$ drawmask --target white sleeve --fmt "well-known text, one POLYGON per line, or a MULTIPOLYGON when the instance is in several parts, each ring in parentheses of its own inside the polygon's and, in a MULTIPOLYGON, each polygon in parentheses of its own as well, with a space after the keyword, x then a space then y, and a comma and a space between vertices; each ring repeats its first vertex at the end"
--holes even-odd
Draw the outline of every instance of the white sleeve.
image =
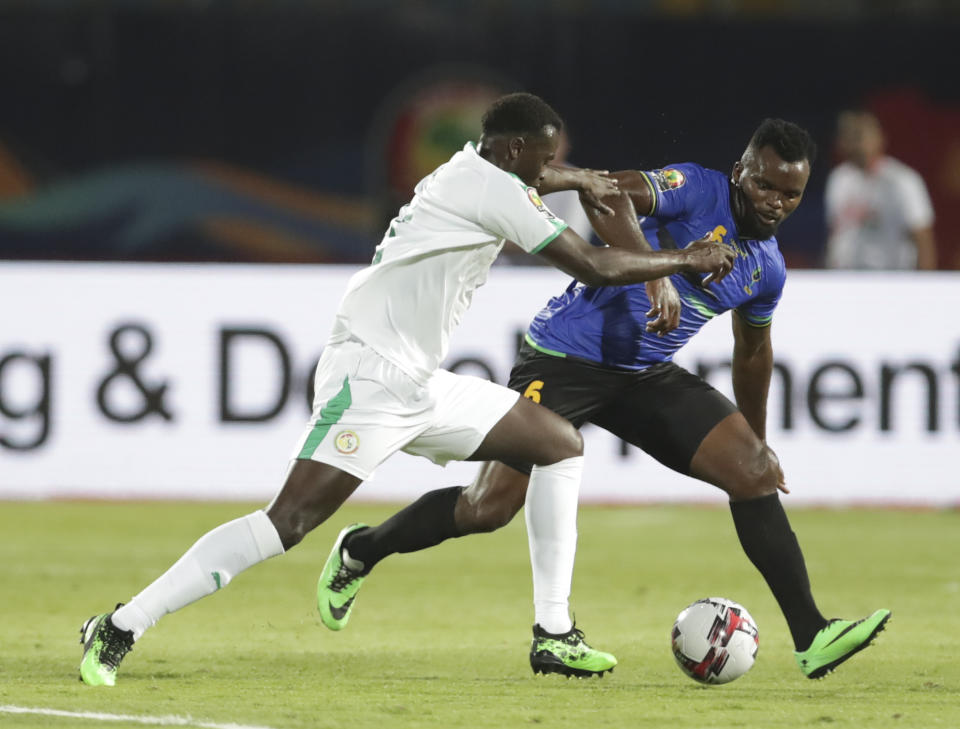
POLYGON ((901 192, 903 217, 909 230, 915 230, 928 227, 933 224, 934 216, 932 205, 924 182, 921 176, 912 169, 907 169, 900 177, 898 182, 901 192))
POLYGON ((544 205, 535 188, 527 187, 519 179, 505 173, 487 176, 479 199, 478 222, 483 228, 499 237, 512 241, 527 252, 536 253, 554 239, 569 226, 558 218, 544 205))
POLYGON ((582 238, 589 241, 594 234, 589 218, 580 201, 577 191, 573 190, 563 190, 547 194, 542 198, 552 212, 567 223, 569 228, 575 232, 582 238))

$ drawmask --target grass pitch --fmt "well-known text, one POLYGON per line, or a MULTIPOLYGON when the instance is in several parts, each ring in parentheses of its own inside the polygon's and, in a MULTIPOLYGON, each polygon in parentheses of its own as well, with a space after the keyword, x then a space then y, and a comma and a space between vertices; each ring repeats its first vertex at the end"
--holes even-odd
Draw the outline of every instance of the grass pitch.
POLYGON ((0 704, 0 727, 136 727, 138 722, 9 713, 9 706, 139 717, 190 717, 188 726, 252 725, 275 728, 452 727, 807 727, 960 727, 960 512, 791 510, 791 519, 804 549, 817 601, 828 616, 860 617, 879 607, 891 607, 895 616, 875 644, 820 682, 804 679, 795 665, 786 624, 762 580, 742 554, 726 508, 664 507, 582 509, 573 606, 590 642, 617 654, 621 664, 610 677, 582 681, 532 675, 527 661, 532 613, 528 558, 522 518, 497 533, 460 539, 419 554, 393 556, 381 564, 363 587, 348 629, 337 634, 323 628, 314 608, 315 580, 338 529, 349 521, 380 522, 393 507, 349 505, 292 552, 242 573, 227 589, 166 618, 145 636, 122 664, 116 688, 90 688, 77 682, 78 628, 85 618, 128 598, 163 571, 204 531, 255 508, 236 504, 1 503, 0 512, 0 704), (745 677, 724 687, 701 687, 679 673, 669 649, 669 632, 676 614, 694 599, 714 594, 746 604, 761 627, 758 663, 745 677))

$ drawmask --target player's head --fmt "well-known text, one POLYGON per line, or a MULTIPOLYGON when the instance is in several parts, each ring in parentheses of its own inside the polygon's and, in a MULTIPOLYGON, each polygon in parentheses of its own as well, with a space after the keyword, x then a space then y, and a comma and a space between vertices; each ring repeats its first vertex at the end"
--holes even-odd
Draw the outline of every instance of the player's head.
POLYGON ((563 124, 558 114, 542 99, 532 94, 521 92, 500 97, 487 109, 482 119, 482 135, 479 147, 480 154, 497 166, 520 177, 527 185, 536 186, 543 174, 545 165, 555 157, 563 124))
POLYGON ((837 129, 837 150, 843 158, 862 168, 867 168, 884 153, 885 141, 879 121, 875 115, 867 111, 857 111, 849 110, 841 113, 838 118, 837 129))
POLYGON ((797 125, 780 119, 765 119, 754 133, 741 158, 734 166, 731 181, 733 186, 732 205, 740 235, 764 240, 774 235, 778 227, 799 205, 809 178, 811 166, 816 156, 816 146, 808 132, 797 125))

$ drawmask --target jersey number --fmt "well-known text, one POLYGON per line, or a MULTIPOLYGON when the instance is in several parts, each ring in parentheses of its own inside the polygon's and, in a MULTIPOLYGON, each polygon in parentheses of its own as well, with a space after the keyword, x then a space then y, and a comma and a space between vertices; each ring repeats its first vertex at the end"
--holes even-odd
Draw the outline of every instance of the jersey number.
POLYGON ((541 391, 544 385, 544 382, 540 380, 535 380, 527 387, 522 397, 529 399, 535 403, 540 403, 541 399, 541 391))

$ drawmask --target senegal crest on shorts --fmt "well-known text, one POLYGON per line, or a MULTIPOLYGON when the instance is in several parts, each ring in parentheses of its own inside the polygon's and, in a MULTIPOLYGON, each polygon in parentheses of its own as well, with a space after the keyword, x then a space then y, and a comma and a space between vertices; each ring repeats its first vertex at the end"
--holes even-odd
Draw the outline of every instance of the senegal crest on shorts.
POLYGON ((343 454, 351 454, 358 450, 359 444, 358 435, 354 432, 349 430, 339 431, 335 438, 334 444, 337 451, 343 454))
POLYGON ((653 171, 652 176, 661 192, 679 188, 685 184, 686 180, 684 173, 678 169, 671 168, 653 171))

